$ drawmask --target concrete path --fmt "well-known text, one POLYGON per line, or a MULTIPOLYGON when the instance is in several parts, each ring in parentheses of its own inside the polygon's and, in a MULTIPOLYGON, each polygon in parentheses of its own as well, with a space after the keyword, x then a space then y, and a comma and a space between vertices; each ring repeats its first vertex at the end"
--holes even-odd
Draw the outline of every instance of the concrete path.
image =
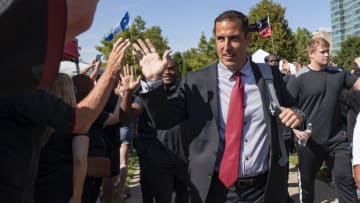
MULTIPOLYGON (((338 203, 338 201, 335 194, 334 187, 328 184, 318 180, 316 181, 315 190, 315 203, 338 203)), ((130 188, 130 194, 131 194, 130 198, 123 202, 126 203, 142 203, 141 194, 139 179, 140 175, 138 170, 137 173, 133 175, 129 186, 130 188)), ((295 203, 299 203, 299 193, 297 173, 297 168, 294 166, 290 166, 289 181, 289 186, 288 190, 290 195, 295 202, 295 203)))
MULTIPOLYGON (((314 203, 338 203, 338 201, 336 198, 335 189, 334 191, 334 186, 328 184, 322 181, 318 180, 316 180, 315 185, 315 198, 314 203)), ((290 166, 289 181, 289 185, 288 189, 289 193, 293 200, 295 200, 295 203, 299 203, 299 192, 298 183, 297 168, 294 166, 290 166)))

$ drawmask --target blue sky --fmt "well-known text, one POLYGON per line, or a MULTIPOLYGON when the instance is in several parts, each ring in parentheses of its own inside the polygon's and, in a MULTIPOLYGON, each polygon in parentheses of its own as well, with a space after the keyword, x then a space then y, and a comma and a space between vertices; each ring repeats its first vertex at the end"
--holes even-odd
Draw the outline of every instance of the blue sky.
MULTIPOLYGON (((247 15, 251 7, 255 6, 260 0, 176 0, 111 0, 101 0, 98 4, 93 23, 90 29, 78 36, 81 59, 86 62, 93 60, 98 53, 94 47, 101 44, 101 39, 108 33, 115 24, 119 22, 127 10, 130 15, 130 23, 137 16, 141 16, 146 23, 146 27, 159 26, 162 30, 162 36, 167 38, 170 46, 173 52, 186 50, 197 46, 201 34, 203 31, 208 39, 211 35, 214 18, 223 11, 231 9, 238 10, 247 15)), ((331 26, 330 17, 330 2, 327 0, 304 0, 300 1, 292 0, 274 0, 274 2, 280 3, 286 10, 285 17, 288 21, 289 26, 294 32, 298 27, 305 28, 312 32, 325 28, 329 31, 331 26)))

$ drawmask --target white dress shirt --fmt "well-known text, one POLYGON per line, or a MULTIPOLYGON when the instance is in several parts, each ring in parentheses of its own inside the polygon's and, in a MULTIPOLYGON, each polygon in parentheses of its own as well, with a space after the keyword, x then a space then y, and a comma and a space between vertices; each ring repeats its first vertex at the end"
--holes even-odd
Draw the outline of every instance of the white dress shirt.
POLYGON ((353 158, 352 160, 352 164, 353 166, 358 165, 360 164, 360 112, 357 116, 356 122, 353 133, 352 153, 353 158))

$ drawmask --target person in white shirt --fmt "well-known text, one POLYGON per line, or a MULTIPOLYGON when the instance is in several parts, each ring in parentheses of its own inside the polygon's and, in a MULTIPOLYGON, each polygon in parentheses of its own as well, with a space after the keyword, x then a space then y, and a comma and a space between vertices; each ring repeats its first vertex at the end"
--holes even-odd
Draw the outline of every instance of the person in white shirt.
POLYGON ((357 116, 356 122, 353 133, 353 137, 352 154, 353 158, 352 161, 354 177, 354 179, 358 188, 360 188, 360 112, 357 116))

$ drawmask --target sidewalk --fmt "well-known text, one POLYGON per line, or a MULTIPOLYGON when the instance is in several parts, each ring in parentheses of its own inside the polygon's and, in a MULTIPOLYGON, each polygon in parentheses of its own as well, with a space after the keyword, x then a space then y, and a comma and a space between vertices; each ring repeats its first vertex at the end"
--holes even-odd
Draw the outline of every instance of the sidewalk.
MULTIPOLYGON (((315 185, 315 198, 314 202, 317 203, 338 203, 338 201, 336 198, 334 187, 322 181, 318 180, 316 180, 315 185)), ((289 193, 293 200, 295 200, 295 203, 299 203, 299 192, 298 183, 297 168, 294 166, 290 166, 289 179, 289 185, 288 189, 289 193)))
MULTIPOLYGON (((315 187, 315 201, 313 202, 320 203, 338 203, 338 200, 334 197, 336 196, 335 194, 334 187, 323 182, 318 180, 316 180, 315 187)), ((139 174, 139 169, 136 174, 132 175, 130 187, 130 194, 131 194, 130 198, 123 202, 126 203, 142 203, 141 194, 139 179, 140 175, 139 174)), ((297 173, 297 168, 294 166, 290 166, 289 181, 289 186, 288 190, 290 195, 295 201, 295 203, 299 203, 299 193, 297 173)))

